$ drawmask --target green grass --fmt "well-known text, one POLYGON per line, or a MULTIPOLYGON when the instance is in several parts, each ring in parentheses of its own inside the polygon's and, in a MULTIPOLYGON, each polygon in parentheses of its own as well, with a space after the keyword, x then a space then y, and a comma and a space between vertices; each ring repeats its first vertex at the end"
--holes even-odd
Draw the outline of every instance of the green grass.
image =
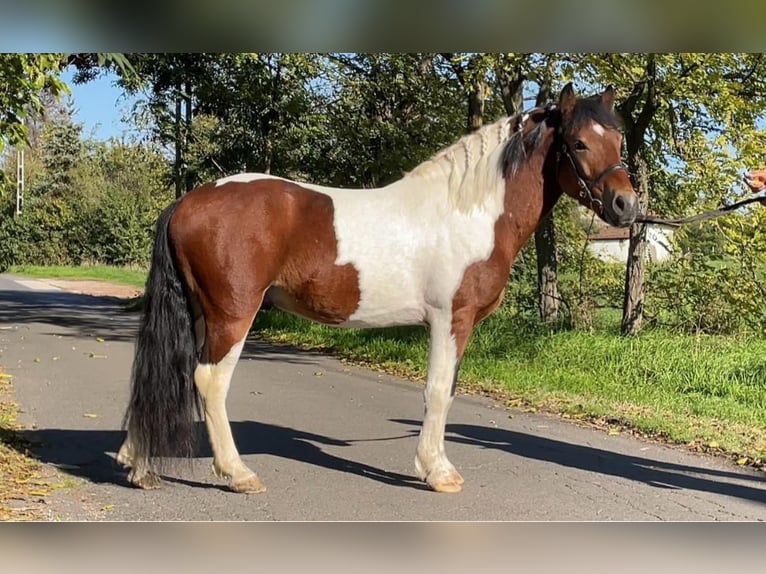
MULTIPOLYGON (((600 332, 558 331, 522 324, 501 311, 480 325, 471 341, 462 364, 460 382, 464 389, 499 392, 509 405, 556 412, 568 417, 596 422, 613 430, 630 430, 677 443, 690 444, 701 450, 722 451, 759 466, 766 457, 766 340, 753 337, 696 336, 649 329, 638 337, 619 337, 613 316, 601 321, 600 332)), ((323 349, 348 359, 405 376, 424 377, 428 343, 424 328, 398 328, 382 330, 346 330, 319 326, 273 310, 256 319, 256 329, 270 340, 323 349)))
POLYGON ((82 266, 78 267, 56 266, 24 266, 12 266, 8 271, 15 274, 41 278, 51 278, 73 280, 81 279, 105 281, 143 288, 146 280, 147 270, 121 268, 108 266, 82 266))
MULTIPOLYGON (((588 420, 617 431, 629 430, 670 441, 691 444, 702 450, 722 451, 758 466, 766 457, 766 338, 694 335, 649 328, 636 338, 618 336, 620 313, 612 310, 601 311, 594 322, 593 332, 556 330, 520 320, 502 308, 477 328, 463 361, 459 380, 464 390, 496 393, 512 406, 558 412, 569 418, 588 420)), ((427 331, 421 327, 374 330, 341 329, 321 326, 272 309, 258 315, 253 329, 271 341, 321 349, 360 364, 413 378, 424 378, 428 348, 427 331)), ((14 273, 43 277, 90 278, 143 286, 146 272, 102 267, 61 268, 41 267, 15 267, 14 273)))

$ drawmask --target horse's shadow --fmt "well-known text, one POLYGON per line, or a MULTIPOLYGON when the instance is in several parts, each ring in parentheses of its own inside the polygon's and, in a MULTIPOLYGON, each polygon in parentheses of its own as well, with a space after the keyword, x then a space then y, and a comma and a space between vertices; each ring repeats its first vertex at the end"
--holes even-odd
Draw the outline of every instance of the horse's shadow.
MULTIPOLYGON (((672 463, 569 443, 522 432, 467 424, 448 424, 446 441, 493 450, 603 475, 618 477, 650 485, 657 488, 681 489, 718 494, 766 504, 766 478, 750 473, 741 473, 672 463)), ((396 473, 328 453, 322 447, 345 447, 361 441, 337 439, 281 426, 251 421, 232 421, 232 429, 238 448, 243 455, 268 454, 339 472, 360 476, 392 486, 425 489, 425 485, 413 476, 396 473)), ((64 472, 95 482, 117 484, 127 486, 126 473, 115 461, 112 454, 118 449, 125 434, 121 431, 50 429, 21 432, 22 437, 32 442, 32 452, 44 462, 59 466, 64 472)), ((224 489, 223 485, 215 481, 202 482, 178 477, 187 475, 181 462, 180 473, 169 473, 164 476, 169 481, 201 487, 224 489)), ((412 438, 417 435, 421 421, 394 419, 392 421, 412 428, 399 435, 366 440, 386 441, 412 438)), ((198 425, 200 449, 199 457, 211 457, 203 424, 198 425)), ((194 465, 193 477, 199 473, 201 465, 194 465)))
MULTIPOLYGON (((640 482, 657 488, 680 489, 714 493, 766 504, 766 476, 759 476, 753 473, 727 471, 673 463, 570 443, 523 432, 468 424, 447 424, 447 441, 487 449, 497 450, 529 459, 534 459, 576 469, 640 482), (743 485, 742 481, 754 482, 758 487, 743 485), (730 482, 733 478, 741 482, 730 482)), ((397 423, 418 428, 421 422, 415 420, 391 419, 397 423)))
MULTIPOLYGON (((273 455, 340 472, 361 476, 393 486, 426 489, 425 485, 414 477, 380 469, 370 465, 333 455, 327 452, 319 445, 334 446, 350 446, 353 441, 345 441, 281 426, 251 421, 231 421, 232 432, 239 451, 243 455, 273 455)), ((113 454, 120 446, 125 436, 123 431, 105 430, 36 429, 18 432, 22 441, 31 444, 31 453, 43 462, 54 465, 66 473, 97 483, 112 483, 128 487, 127 472, 116 461, 113 454)), ((182 478, 190 470, 184 461, 170 461, 163 465, 163 478, 168 481, 199 487, 226 489, 220 481, 204 482, 182 478)), ((197 458, 212 457, 203 422, 197 424, 198 448, 197 458)), ((207 477, 211 476, 208 465, 191 464, 191 476, 200 476, 200 469, 207 477)), ((408 437, 408 435, 371 440, 395 440, 408 437)))

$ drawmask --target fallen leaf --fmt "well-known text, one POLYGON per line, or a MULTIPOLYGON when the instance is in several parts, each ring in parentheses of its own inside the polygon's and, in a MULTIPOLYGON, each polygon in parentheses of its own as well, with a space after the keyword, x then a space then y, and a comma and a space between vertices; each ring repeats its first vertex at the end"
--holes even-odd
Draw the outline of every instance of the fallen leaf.
POLYGON ((98 416, 97 414, 91 413, 85 413, 84 412, 83 417, 88 418, 97 418, 98 416))
POLYGON ((90 352, 92 353, 86 353, 90 358, 103 359, 109 358, 106 356, 108 355, 101 355, 97 354, 90 352))
POLYGON ((105 340, 101 337, 96 337, 96 339, 95 340, 100 343, 103 343, 104 341, 105 340))
POLYGON ((324 375, 324 372, 320 371, 316 371, 314 374, 315 376, 320 377, 324 375))
POLYGON ((611 429, 608 431, 608 435, 611 436, 615 436, 620 434, 620 431, 616 429, 611 429))
POLYGON ((719 448, 720 444, 716 441, 712 441, 708 444, 709 448, 719 448))
POLYGON ((40 363, 41 361, 42 360, 38 357, 35 357, 34 360, 35 363, 40 363))
POLYGON ((103 511, 108 511, 114 508, 114 504, 107 504, 100 509, 103 511))
POLYGON ((736 462, 736 464, 741 466, 747 464, 749 460, 749 458, 747 457, 740 457, 736 462))
POLYGON ((49 494, 47 491, 39 490, 32 490, 27 493, 30 495, 43 497, 48 495, 49 494))

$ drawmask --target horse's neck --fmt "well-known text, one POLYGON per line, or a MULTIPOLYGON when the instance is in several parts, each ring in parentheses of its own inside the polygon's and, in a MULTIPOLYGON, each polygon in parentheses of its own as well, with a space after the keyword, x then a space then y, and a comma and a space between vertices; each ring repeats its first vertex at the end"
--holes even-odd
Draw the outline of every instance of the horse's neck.
POLYGON ((545 217, 551 211, 563 192, 553 178, 547 179, 544 175, 552 138, 549 142, 545 142, 524 164, 506 185, 504 204, 504 216, 509 222, 512 232, 508 240, 514 243, 508 247, 515 252, 526 243, 545 217))

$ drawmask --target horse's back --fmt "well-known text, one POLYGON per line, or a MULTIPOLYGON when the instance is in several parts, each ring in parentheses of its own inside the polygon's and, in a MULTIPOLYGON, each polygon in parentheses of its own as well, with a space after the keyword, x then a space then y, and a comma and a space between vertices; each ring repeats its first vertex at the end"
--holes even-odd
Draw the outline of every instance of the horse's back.
POLYGON ((214 304, 226 308, 229 314, 240 301, 259 300, 267 289, 272 287, 272 302, 304 316, 326 323, 342 323, 359 306, 358 275, 352 265, 336 265, 338 251, 335 233, 333 200, 327 195, 286 180, 275 178, 260 178, 252 181, 230 181, 223 185, 206 184, 190 192, 181 199, 171 224, 171 238, 181 267, 193 293, 205 299, 216 299, 214 304))

